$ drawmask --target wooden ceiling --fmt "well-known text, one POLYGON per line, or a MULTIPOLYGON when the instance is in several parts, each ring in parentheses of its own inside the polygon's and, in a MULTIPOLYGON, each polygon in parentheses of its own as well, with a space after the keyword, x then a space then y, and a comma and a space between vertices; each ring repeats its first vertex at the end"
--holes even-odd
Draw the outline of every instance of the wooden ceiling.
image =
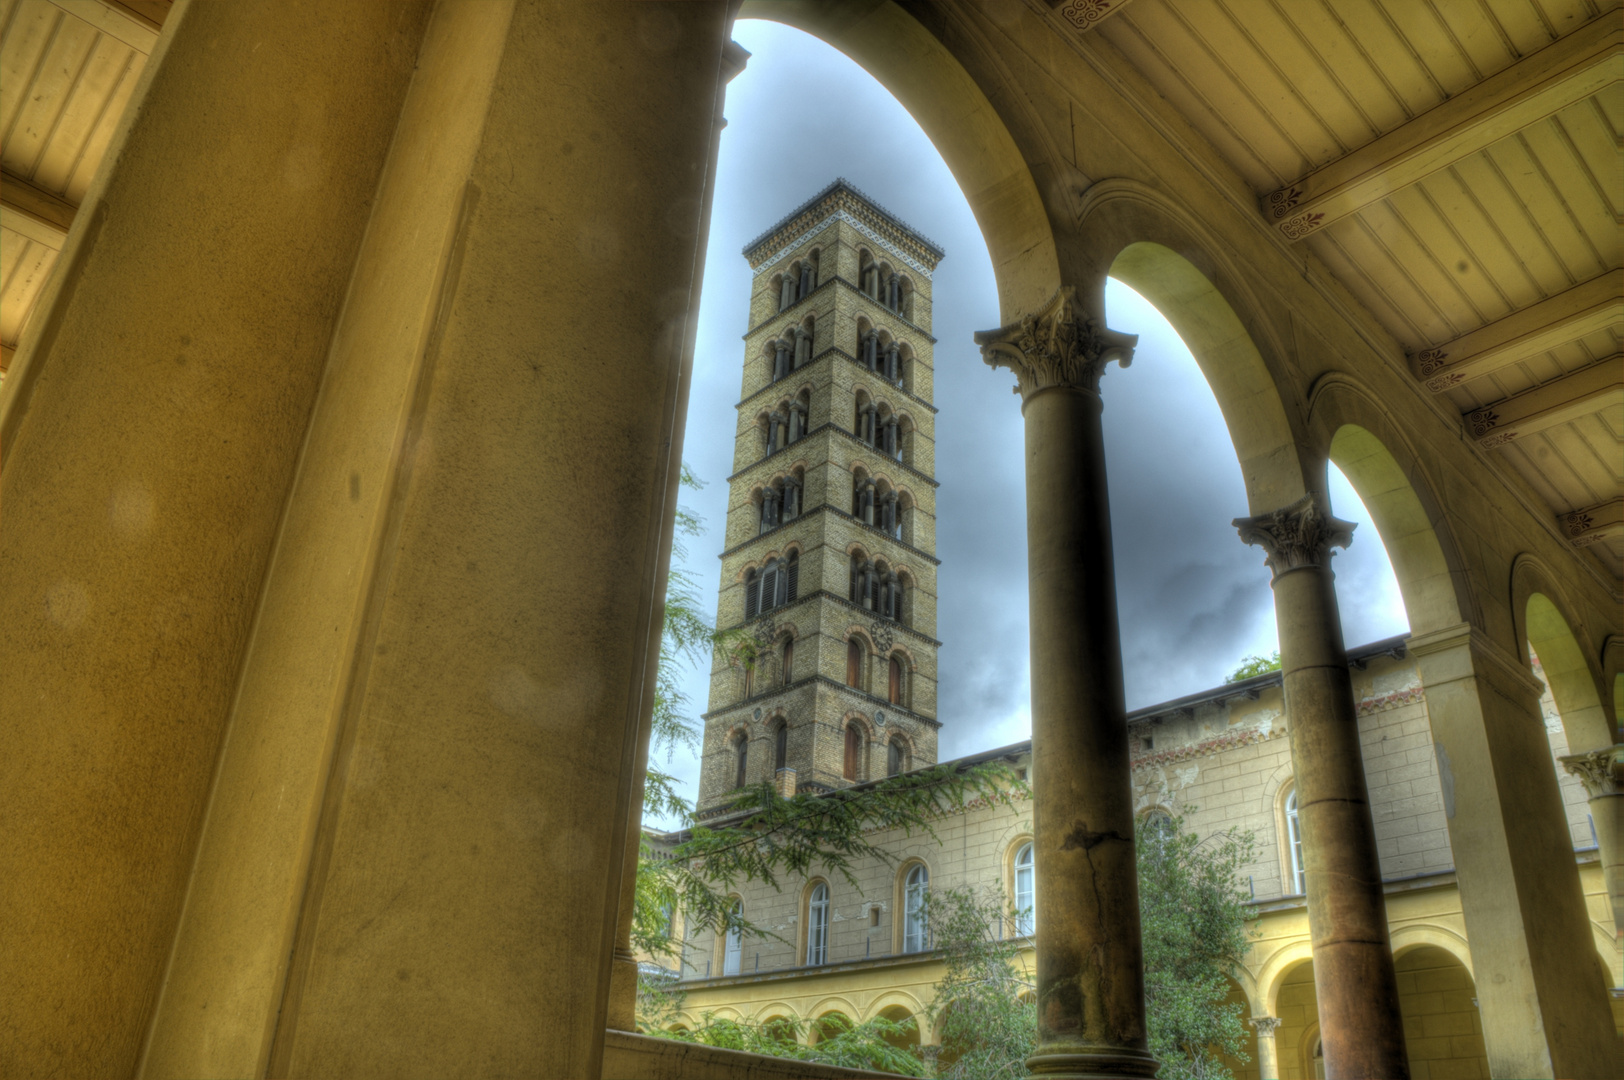
POLYGON ((1460 411, 1464 431, 1537 493, 1571 539, 1624 579, 1624 280, 1619 249, 1624 183, 1619 144, 1624 119, 1624 22, 1613 0, 1065 0, 1051 6, 1058 31, 1090 34, 1091 45, 1138 70, 1248 183, 1259 199, 1259 216, 1287 240, 1307 247, 1409 352, 1416 381, 1460 411))
POLYGON ((62 244, 134 89, 169 8, 169 0, 132 0, 127 4, 93 0, 0 0, 0 371, 4 371, 56 263, 62 244))
MULTIPOLYGON (((1619 235, 1624 209, 1624 22, 1616 0, 1028 0, 1049 12, 1058 33, 1085 34, 1089 50, 1137 70, 1255 191, 1261 221, 1312 252, 1409 352, 1417 383, 1461 413, 1463 430, 1542 499, 1572 542, 1624 580, 1624 266, 1619 235)), ((168 12, 169 0, 0 0, 0 372, 8 363, 168 12)))

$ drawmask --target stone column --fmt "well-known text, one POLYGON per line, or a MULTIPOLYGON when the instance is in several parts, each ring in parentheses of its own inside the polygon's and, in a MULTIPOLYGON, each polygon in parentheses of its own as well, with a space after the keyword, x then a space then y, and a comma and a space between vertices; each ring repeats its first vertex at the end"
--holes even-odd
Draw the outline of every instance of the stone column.
MULTIPOLYGON (((1615 746, 1560 758, 1565 769, 1580 780, 1586 790, 1612 913, 1615 933, 1615 951, 1624 945, 1624 746, 1615 746)), ((1612 959, 1616 965, 1621 958, 1616 954, 1612 959)))
POLYGON ((1044 765, 1033 792, 1036 860, 1038 1046, 1026 1065, 1035 1075, 1072 1077, 1153 1077, 1159 1065, 1147 1050, 1129 760, 1098 382, 1106 361, 1129 362, 1136 338, 1106 330, 1077 310, 1073 288, 1065 286, 1040 310, 1007 327, 975 334, 986 362, 1015 372, 1025 421, 1030 600, 1033 752, 1044 765))
POLYGON ((1250 1019, 1249 1023, 1255 1028, 1260 1080, 1279 1080, 1280 1075, 1279 1071, 1277 1047, 1275 1037, 1276 1030, 1282 1022, 1280 1018, 1271 1016, 1258 1016, 1250 1019))
POLYGON ((1283 510, 1234 522, 1245 542, 1262 546, 1271 569, 1304 857, 1304 871, 1318 1005, 1327 1074, 1335 1077, 1409 1077, 1379 862, 1360 749, 1355 709, 1330 564, 1331 548, 1350 544, 1353 526, 1323 513, 1312 493, 1283 510))

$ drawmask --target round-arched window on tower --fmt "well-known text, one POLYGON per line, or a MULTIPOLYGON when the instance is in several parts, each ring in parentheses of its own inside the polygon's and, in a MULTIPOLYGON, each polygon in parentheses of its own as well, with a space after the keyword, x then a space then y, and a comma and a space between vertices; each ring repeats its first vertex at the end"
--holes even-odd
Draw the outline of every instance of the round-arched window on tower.
POLYGON ((781 722, 775 733, 775 749, 774 753, 775 761, 775 771, 786 768, 787 756, 787 722, 781 722))
POLYGON ((891 656, 888 667, 888 699, 893 705, 904 705, 904 684, 905 674, 903 666, 898 656, 891 656))
POLYGON ((862 657, 862 649, 856 637, 848 639, 846 683, 849 687, 860 688, 862 657))

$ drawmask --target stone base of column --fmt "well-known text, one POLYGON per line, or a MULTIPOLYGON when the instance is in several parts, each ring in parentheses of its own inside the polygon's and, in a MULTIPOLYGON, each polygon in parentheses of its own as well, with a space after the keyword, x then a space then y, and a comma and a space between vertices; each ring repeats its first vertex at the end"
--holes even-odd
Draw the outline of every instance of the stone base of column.
POLYGON ((1161 1063, 1147 1051, 1131 1048, 1069 1047, 1061 1046, 1044 1047, 1027 1058, 1025 1064, 1032 1078, 1071 1080, 1119 1080, 1124 1077, 1154 1079, 1161 1063))

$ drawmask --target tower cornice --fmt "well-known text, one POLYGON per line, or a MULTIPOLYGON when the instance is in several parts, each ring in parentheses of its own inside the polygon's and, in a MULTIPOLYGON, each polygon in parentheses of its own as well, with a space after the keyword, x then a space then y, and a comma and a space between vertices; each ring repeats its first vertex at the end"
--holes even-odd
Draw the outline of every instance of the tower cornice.
POLYGON ((873 200, 843 178, 838 178, 743 247, 742 253, 753 268, 759 270, 776 255, 799 242, 829 218, 843 217, 853 225, 916 263, 915 269, 929 275, 946 253, 939 246, 873 200))

